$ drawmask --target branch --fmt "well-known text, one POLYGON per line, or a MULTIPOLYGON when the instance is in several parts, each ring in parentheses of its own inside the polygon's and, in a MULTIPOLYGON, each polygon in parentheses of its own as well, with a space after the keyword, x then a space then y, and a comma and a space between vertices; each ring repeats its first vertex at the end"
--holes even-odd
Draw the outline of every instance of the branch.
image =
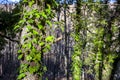
POLYGON ((55 39, 55 41, 53 43, 60 41, 62 38, 62 34, 59 38, 55 39))
POLYGON ((9 37, 5 35, 0 32, 0 36, 9 40, 13 42, 15 42, 19 43, 19 41, 17 40, 12 39, 9 37))

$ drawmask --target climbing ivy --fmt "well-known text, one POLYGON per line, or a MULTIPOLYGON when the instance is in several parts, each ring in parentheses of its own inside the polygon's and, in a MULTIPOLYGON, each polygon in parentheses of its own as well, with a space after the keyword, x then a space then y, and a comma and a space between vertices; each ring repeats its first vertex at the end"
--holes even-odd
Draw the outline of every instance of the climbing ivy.
POLYGON ((46 68, 44 65, 43 60, 44 53, 46 53, 50 48, 50 44, 53 42, 54 38, 53 36, 48 34, 47 27, 52 27, 51 19, 54 17, 53 12, 52 12, 50 4, 46 4, 46 8, 44 5, 45 4, 44 0, 40 1, 36 0, 37 1, 31 0, 32 1, 27 0, 23 0, 21 3, 23 8, 22 10, 21 17, 20 21, 17 23, 14 29, 17 31, 23 30, 21 31, 24 33, 21 33, 20 50, 18 52, 19 56, 18 57, 21 61, 20 69, 18 79, 20 79, 20 80, 26 76, 27 76, 27 72, 31 73, 32 75, 36 75, 37 77, 37 78, 41 79, 42 77, 42 76, 47 69, 46 68))
MULTIPOLYGON (((109 21, 109 17, 111 20, 111 14, 109 14, 110 9, 106 6, 101 6, 99 1, 94 3, 94 1, 90 0, 87 1, 77 0, 76 12, 75 17, 73 23, 74 27, 73 25, 74 32, 73 30, 72 36, 74 40, 74 51, 72 55, 72 71, 73 79, 76 80, 81 80, 83 75, 86 74, 86 75, 90 74, 95 80, 100 80, 109 79, 102 74, 105 72, 110 72, 112 65, 111 65, 114 61, 115 56, 116 58, 116 53, 113 49, 113 43, 115 44, 112 40, 115 36, 118 30, 113 30, 116 29, 115 22, 113 25, 114 19, 109 21)), ((32 1, 26 0, 21 1, 22 6, 21 13, 21 18, 20 20, 16 25, 14 29, 17 31, 21 32, 20 46, 20 50, 18 52, 19 56, 18 57, 21 61, 20 69, 18 79, 21 79, 27 76, 28 76, 28 72, 36 76, 41 80, 43 75, 46 70, 47 70, 45 66, 44 67, 43 58, 44 54, 48 52, 50 48, 50 44, 53 43, 54 37, 48 33, 52 26, 52 24, 51 20, 54 16, 54 12, 56 11, 52 10, 57 8, 54 6, 57 6, 54 0, 41 0, 43 1, 35 0, 30 0, 32 1)), ((108 76, 110 75, 108 74, 104 74, 108 76)))
POLYGON ((115 30, 112 29, 115 28, 115 24, 113 24, 114 22, 114 18, 111 16, 113 11, 109 9, 108 5, 101 6, 100 2, 99 1, 94 3, 90 1, 86 2, 77 0, 76 15, 74 15, 78 17, 75 17, 76 22, 74 24, 74 33, 72 34, 75 42, 74 47, 74 52, 72 56, 72 62, 73 78, 74 80, 78 80, 82 79, 82 75, 89 75, 93 78, 91 79, 99 80, 103 80, 107 79, 108 80, 110 74, 106 74, 103 72, 107 72, 110 73, 111 71, 113 62, 117 55, 115 51, 110 47, 114 46, 112 45, 114 42, 112 40, 115 30), (86 14, 84 16, 84 9, 86 14), (111 12, 111 13, 109 12, 110 10, 111 12), (87 19, 86 17, 87 15, 87 19), (112 21, 111 19, 112 17, 112 21))
POLYGON ((74 33, 72 35, 74 39, 75 42, 74 47, 74 52, 72 56, 72 69, 73 79, 76 80, 80 80, 81 79, 82 65, 81 54, 82 56, 82 51, 83 47, 82 49, 83 44, 82 40, 82 36, 80 32, 81 32, 84 26, 83 27, 83 22, 82 18, 80 14, 81 14, 81 3, 82 1, 81 0, 77 0, 77 5, 76 12, 77 12, 75 16, 75 23, 73 23, 77 25, 74 25, 74 33))

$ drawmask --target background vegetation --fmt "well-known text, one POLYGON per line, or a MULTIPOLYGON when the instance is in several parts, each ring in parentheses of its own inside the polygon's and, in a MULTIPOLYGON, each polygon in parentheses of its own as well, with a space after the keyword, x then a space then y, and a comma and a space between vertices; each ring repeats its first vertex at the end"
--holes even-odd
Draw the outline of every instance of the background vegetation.
MULTIPOLYGON (((11 45, 9 44, 17 45, 16 48, 9 48, 10 51, 14 49, 18 51, 10 53, 17 53, 19 61, 18 68, 16 72, 16 77, 14 77, 14 80, 18 79, 19 80, 24 80, 28 79, 33 80, 60 80, 64 79, 69 80, 119 80, 120 54, 119 56, 120 50, 120 27, 119 20, 120 14, 119 7, 120 2, 116 0, 116 3, 109 3, 109 0, 96 0, 98 1, 90 0, 55 0, 40 0, 42 1, 36 0, 22 0, 16 4, 14 9, 10 10, 10 11, 4 8, 0 12, 0 41, 1 59, 7 55, 3 50, 6 50, 6 45, 11 45)), ((0 75, 3 75, 1 66, 0 75)), ((6 58, 11 58, 11 56, 10 56, 6 58)), ((0 65, 3 65, 2 62, 0 65)))

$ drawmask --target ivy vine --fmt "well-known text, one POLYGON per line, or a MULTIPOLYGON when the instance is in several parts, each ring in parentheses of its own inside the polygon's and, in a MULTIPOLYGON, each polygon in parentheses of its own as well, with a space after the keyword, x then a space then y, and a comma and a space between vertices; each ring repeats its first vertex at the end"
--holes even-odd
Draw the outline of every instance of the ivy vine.
POLYGON ((23 7, 21 15, 22 15, 20 20, 16 25, 14 29, 17 31, 23 30, 21 31, 25 33, 22 36, 21 34, 20 49, 18 52, 19 56, 18 57, 21 61, 20 69, 19 73, 18 80, 20 79, 20 80, 27 76, 27 72, 28 72, 34 75, 37 75, 39 79, 41 79, 43 74, 47 70, 43 63, 43 57, 44 53, 45 53, 50 50, 50 45, 53 41, 54 40, 54 36, 48 35, 47 32, 47 27, 52 27, 51 17, 52 18, 54 17, 53 14, 53 13, 49 4, 48 3, 46 8, 44 5, 44 1, 38 1, 30 0, 32 1, 27 0, 23 0, 22 3, 23 7))

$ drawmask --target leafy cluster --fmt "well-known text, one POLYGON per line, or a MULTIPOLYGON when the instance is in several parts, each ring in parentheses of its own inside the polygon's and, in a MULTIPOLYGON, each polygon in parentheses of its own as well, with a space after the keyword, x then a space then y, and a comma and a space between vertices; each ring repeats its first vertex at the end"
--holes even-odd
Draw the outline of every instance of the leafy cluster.
POLYGON ((114 47, 117 46, 116 41, 112 38, 117 39, 117 36, 114 35, 118 34, 117 30, 118 28, 115 23, 116 21, 117 23, 117 19, 115 19, 115 16, 110 16, 113 15, 115 13, 114 10, 110 9, 108 5, 100 6, 103 5, 99 2, 94 3, 88 1, 84 2, 80 0, 80 1, 78 0, 77 3, 75 19, 74 25, 74 33, 72 34, 75 42, 74 47, 74 53, 72 56, 72 65, 73 75, 73 79, 78 80, 82 79, 83 74, 84 75, 88 75, 88 76, 83 78, 89 78, 87 77, 91 75, 92 79, 99 80, 109 80, 110 78, 111 73, 114 60, 118 55, 116 51, 114 50, 118 47, 114 47), (104 73, 107 72, 107 74, 104 73))
POLYGON ((34 75, 37 75, 39 79, 42 78, 43 73, 46 71, 46 68, 43 63, 43 57, 44 53, 45 53, 50 49, 50 45, 53 41, 54 37, 50 35, 47 33, 48 27, 52 27, 51 20, 52 16, 53 18, 53 13, 49 4, 48 3, 46 8, 44 5, 44 2, 40 1, 36 2, 33 0, 31 1, 27 0, 23 0, 22 4, 23 6, 22 12, 23 12, 20 20, 16 26, 15 25, 15 30, 19 31, 22 30, 20 43, 20 50, 18 51, 19 55, 18 58, 21 59, 20 72, 20 76, 19 74, 18 79, 21 79, 27 76, 27 72, 29 72, 34 75), (25 6, 27 7, 24 7, 25 6))

